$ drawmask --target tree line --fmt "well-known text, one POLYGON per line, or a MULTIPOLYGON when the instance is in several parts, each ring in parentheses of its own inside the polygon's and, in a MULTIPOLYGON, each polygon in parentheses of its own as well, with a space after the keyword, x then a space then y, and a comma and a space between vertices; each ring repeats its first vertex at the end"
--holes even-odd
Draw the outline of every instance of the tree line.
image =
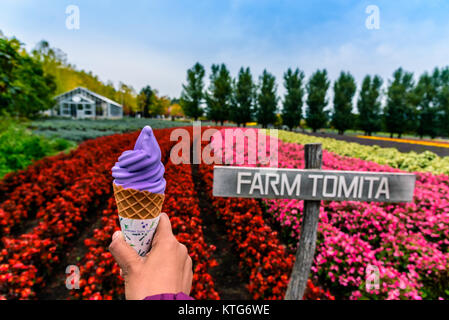
POLYGON ((146 85, 138 94, 133 87, 122 82, 117 87, 110 81, 104 83, 90 71, 79 70, 67 61, 67 55, 60 49, 51 47, 47 41, 43 40, 37 44, 35 48, 28 53, 18 39, 5 37, 0 30, 0 114, 5 113, 14 116, 29 118, 38 117, 42 111, 48 110, 54 106, 54 96, 81 86, 115 101, 123 105, 125 115, 133 116, 139 113, 144 117, 155 117, 159 115, 170 115, 174 117, 183 116, 181 107, 168 97, 160 95, 157 90, 146 85))
POLYGON ((278 96, 275 76, 264 70, 257 80, 254 80, 249 67, 241 68, 234 79, 225 64, 212 64, 209 87, 205 88, 204 78, 206 74, 205 69, 200 63, 196 63, 193 67, 187 70, 187 77, 182 89, 180 104, 186 115, 196 120, 204 116, 208 119, 222 124, 226 121, 231 121, 244 126, 249 122, 256 121, 264 128, 270 125, 287 127, 291 130, 304 124, 314 132, 320 129, 331 127, 337 130, 339 134, 352 129, 362 130, 368 135, 381 131, 400 136, 405 133, 412 133, 422 137, 449 136, 449 67, 434 69, 432 73, 425 72, 415 81, 413 74, 400 68, 394 71, 392 77, 385 86, 381 77, 368 75, 364 77, 357 96, 357 85, 353 76, 348 72, 341 72, 332 85, 326 69, 316 71, 306 81, 304 71, 290 68, 282 75, 285 94, 282 98, 278 96), (332 90, 332 106, 329 100, 330 90, 332 90))
POLYGON ((449 67, 435 69, 431 72, 423 72, 416 81, 413 74, 400 68, 394 71, 391 79, 385 84, 379 75, 365 76, 358 92, 354 77, 348 72, 342 72, 331 86, 326 69, 318 70, 307 79, 303 71, 290 68, 283 74, 284 96, 278 97, 276 78, 266 70, 255 80, 249 68, 241 68, 234 79, 225 64, 215 64, 211 67, 209 87, 205 88, 204 79, 206 75, 204 67, 198 62, 188 72, 179 101, 162 95, 148 85, 137 93, 132 86, 120 82, 117 89, 112 82, 105 83, 90 72, 79 70, 68 62, 65 53, 42 40, 29 54, 16 38, 8 39, 0 33, 0 112, 23 117, 33 118, 54 105, 53 97, 81 85, 122 104, 126 116, 139 113, 144 117, 154 117, 160 115, 179 117, 186 115, 195 119, 203 117, 222 124, 229 120, 240 126, 255 120, 264 127, 271 125, 287 127, 291 130, 300 126, 306 126, 314 131, 324 128, 333 127, 341 134, 350 129, 361 129, 368 135, 381 131, 400 136, 405 133, 413 133, 423 137, 449 136, 449 67), (333 102, 329 102, 331 89, 333 102))

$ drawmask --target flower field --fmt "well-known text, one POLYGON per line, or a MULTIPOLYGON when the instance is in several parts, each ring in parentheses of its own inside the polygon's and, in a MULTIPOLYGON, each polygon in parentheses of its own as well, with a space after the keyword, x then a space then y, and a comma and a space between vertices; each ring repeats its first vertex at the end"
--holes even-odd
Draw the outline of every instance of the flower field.
MULTIPOLYGON (((81 272, 80 290, 67 290, 59 299, 117 299, 123 297, 123 280, 108 248, 113 232, 119 229, 116 205, 112 192, 111 168, 120 154, 133 146, 139 132, 106 136, 83 142, 76 150, 37 161, 26 169, 6 176, 0 183, 0 299, 40 299, 56 277, 64 287, 66 265, 77 265, 81 272)), ((305 295, 309 299, 449 299, 449 177, 441 172, 446 160, 441 160, 434 172, 416 172, 417 178, 414 201, 407 204, 395 204, 348 202, 323 202, 320 215, 317 249, 305 295), (380 287, 378 291, 365 291, 365 272, 368 265, 378 266, 380 273, 380 287)), ((205 164, 195 165, 176 165, 170 161, 170 150, 178 142, 169 140, 171 129, 154 129, 161 148, 167 183, 166 196, 163 210, 169 215, 175 235, 188 249, 193 261, 194 276, 191 296, 197 299, 220 299, 220 289, 213 275, 216 268, 228 268, 213 258, 216 248, 214 239, 205 235, 204 216, 214 215, 225 231, 225 235, 238 262, 238 274, 234 275, 243 283, 250 296, 255 299, 283 299, 295 257, 296 245, 299 237, 303 202, 295 200, 267 200, 212 197, 213 166, 205 164), (200 199, 206 203, 208 207, 200 206, 200 199)), ((336 170, 379 171, 393 172, 403 170, 414 171, 415 166, 404 168, 394 165, 387 166, 387 154, 381 164, 356 156, 365 152, 364 145, 359 152, 356 145, 350 145, 351 157, 339 154, 324 144, 323 168, 336 170)), ((279 166, 287 168, 304 168, 303 145, 292 142, 298 137, 281 135, 279 142, 279 166)), ((422 171, 430 171, 430 165, 425 165, 422 171)), ((186 128, 191 134, 193 128, 186 128)))
MULTIPOLYGON (((340 290, 342 297, 349 295, 350 298, 432 298, 449 297, 447 287, 448 276, 449 212, 448 194, 449 188, 449 180, 447 176, 436 176, 418 172, 413 204, 392 204, 353 202, 325 202, 320 216, 319 233, 320 240, 313 269, 319 279, 330 287, 336 295, 340 290), (367 295, 364 289, 364 273, 367 264, 379 266, 382 285, 379 292, 367 295)), ((283 227, 290 228, 293 239, 297 238, 300 230, 299 226, 303 203, 296 200, 266 200, 268 210, 283 227)), ((338 156, 324 151, 323 158, 323 169, 362 171, 398 171, 375 163, 338 156)), ((296 144, 280 144, 280 166, 290 168, 303 168, 303 160, 299 157, 303 152, 302 147, 296 144)))
MULTIPOLYGON (((318 244, 313 267, 314 278, 330 290, 338 298, 398 299, 449 298, 448 282, 449 278, 449 255, 448 251, 449 237, 449 176, 416 172, 417 178, 413 202, 406 204, 367 203, 350 201, 336 202, 324 202, 320 214, 318 244), (379 291, 366 292, 364 287, 365 283, 365 269, 368 264, 378 266, 382 283, 379 291)), ((263 202, 274 221, 280 225, 284 235, 283 240, 294 248, 299 238, 303 201, 282 199, 271 200, 267 199, 263 202)), ((342 156, 323 150, 323 169, 334 170, 385 172, 400 172, 400 170, 372 162, 342 156)), ((279 141, 279 167, 288 168, 304 168, 303 145, 279 141)))
POLYGON ((339 155, 370 161, 380 164, 383 164, 406 171, 412 172, 419 171, 429 172, 435 174, 444 174, 449 175, 449 157, 439 157, 434 153, 427 151, 420 153, 413 152, 403 153, 394 148, 382 148, 378 146, 368 146, 355 143, 347 142, 331 138, 318 137, 279 130, 279 138, 285 142, 302 144, 313 143, 321 143, 324 149, 339 155))

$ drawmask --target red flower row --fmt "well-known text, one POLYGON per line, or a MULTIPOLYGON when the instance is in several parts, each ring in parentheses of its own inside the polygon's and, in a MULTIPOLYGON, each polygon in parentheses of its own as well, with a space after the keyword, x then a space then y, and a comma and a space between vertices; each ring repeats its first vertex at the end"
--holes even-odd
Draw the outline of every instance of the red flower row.
POLYGON ((193 262, 193 273, 192 296, 196 299, 219 299, 219 295, 214 288, 214 282, 207 270, 217 265, 216 260, 212 259, 211 255, 215 249, 214 246, 206 244, 203 234, 203 222, 200 216, 200 212, 197 193, 195 191, 191 173, 191 165, 173 165, 170 161, 166 167, 165 177, 167 181, 167 197, 165 201, 163 210, 169 214, 173 230, 178 240, 187 246, 188 250, 193 262))
MULTIPOLYGON (((47 280, 56 266, 60 264, 66 250, 86 225, 86 220, 90 217, 95 218, 104 200, 111 196, 112 192, 110 168, 122 150, 130 147, 137 137, 137 133, 105 137, 83 143, 69 158, 64 155, 47 158, 30 167, 31 179, 34 183, 34 189, 30 192, 31 196, 20 186, 9 192, 7 200, 0 205, 5 208, 2 223, 7 225, 4 229, 4 234, 8 235, 1 238, 3 248, 0 253, 0 297, 25 299, 34 297, 37 291, 45 286, 47 280), (23 221, 29 214, 28 205, 32 211, 36 207, 36 225, 20 235, 9 235, 9 226, 23 221), (43 168, 41 172, 34 167, 43 168)), ((8 177, 6 184, 13 184, 14 178, 8 177)), ((28 176, 22 172, 18 176, 28 176)))
POLYGON ((68 189, 78 180, 85 179, 90 174, 92 166, 96 164, 106 170, 111 169, 100 165, 112 162, 113 156, 118 154, 124 145, 131 145, 136 134, 110 136, 84 142, 75 150, 69 153, 45 158, 36 162, 25 170, 8 174, 0 183, 0 202, 0 236, 10 235, 13 228, 28 220, 33 219, 38 211, 43 209, 64 191, 68 189), (116 141, 110 145, 105 150, 102 146, 105 141, 116 141))
MULTIPOLYGON (((168 140, 169 133, 162 134, 161 130, 155 130, 156 135, 161 149, 165 166, 165 177, 167 181, 166 196, 163 209, 169 215, 174 233, 180 242, 187 246, 193 262, 194 275, 191 295, 198 299, 219 299, 218 295, 214 288, 214 282, 207 270, 217 264, 211 257, 211 254, 215 248, 206 244, 203 237, 202 226, 198 204, 197 196, 194 191, 190 167, 185 165, 175 165, 168 160, 170 149, 173 143, 168 140)), ((94 236, 85 240, 85 245, 89 250, 80 263, 81 279, 80 284, 81 292, 74 290, 70 293, 76 298, 91 299, 115 299, 123 296, 123 280, 119 275, 119 269, 112 257, 107 250, 113 232, 119 229, 116 205, 113 196, 108 201, 107 208, 102 212, 101 226, 94 230, 94 236)))

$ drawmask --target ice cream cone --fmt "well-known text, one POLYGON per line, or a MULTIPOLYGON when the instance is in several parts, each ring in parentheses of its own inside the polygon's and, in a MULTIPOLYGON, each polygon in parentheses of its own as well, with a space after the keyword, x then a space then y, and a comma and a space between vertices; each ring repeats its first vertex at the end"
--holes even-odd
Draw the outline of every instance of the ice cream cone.
POLYGON ((120 156, 112 169, 114 195, 116 200, 121 230, 128 244, 134 248, 139 255, 144 256, 150 250, 153 237, 156 231, 165 196, 164 194, 166 182, 163 176, 165 170, 161 160, 161 151, 158 144, 151 127, 147 126, 142 129, 136 142, 133 150, 126 150, 120 156))
POLYGON ((150 249, 155 232, 156 232, 165 195, 163 194, 152 193, 148 191, 141 191, 128 188, 124 188, 113 183, 114 195, 116 200, 121 230, 128 244, 133 247, 140 256, 145 256, 150 249))
POLYGON ((145 190, 141 191, 133 189, 124 188, 113 183, 114 195, 116 200, 119 216, 130 219, 154 219, 160 215, 165 196, 164 194, 153 193, 145 190))

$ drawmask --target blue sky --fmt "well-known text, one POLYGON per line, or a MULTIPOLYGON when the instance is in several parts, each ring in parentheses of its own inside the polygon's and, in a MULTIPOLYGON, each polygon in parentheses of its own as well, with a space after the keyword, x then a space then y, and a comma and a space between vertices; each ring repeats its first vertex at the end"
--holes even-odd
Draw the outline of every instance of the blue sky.
POLYGON ((68 56, 68 60, 79 68, 92 71, 105 81, 110 80, 116 84, 120 81, 130 84, 137 90, 148 83, 162 94, 172 96, 179 96, 188 69, 198 60, 209 70, 212 63, 226 63, 234 76, 241 66, 250 66, 254 76, 258 77, 265 67, 276 76, 279 88, 278 92, 282 95, 282 74, 289 67, 300 67, 308 76, 318 68, 327 68, 331 80, 335 79, 342 70, 351 72, 359 84, 365 74, 380 74, 386 81, 399 65, 418 74, 435 67, 449 65, 449 1, 435 0, 354 1, 350 0, 295 1, 237 0, 228 1, 198 0, 165 0, 139 1, 85 0, 81 1, 41 0, 0 0, 0 28, 6 36, 16 36, 31 49, 42 39, 48 40, 52 46, 62 49, 68 56), (80 30, 69 30, 65 27, 66 15, 65 10, 68 5, 77 5, 80 10, 80 30), (368 14, 364 11, 368 5, 378 5, 380 12, 380 29, 368 30, 365 25, 368 14))

